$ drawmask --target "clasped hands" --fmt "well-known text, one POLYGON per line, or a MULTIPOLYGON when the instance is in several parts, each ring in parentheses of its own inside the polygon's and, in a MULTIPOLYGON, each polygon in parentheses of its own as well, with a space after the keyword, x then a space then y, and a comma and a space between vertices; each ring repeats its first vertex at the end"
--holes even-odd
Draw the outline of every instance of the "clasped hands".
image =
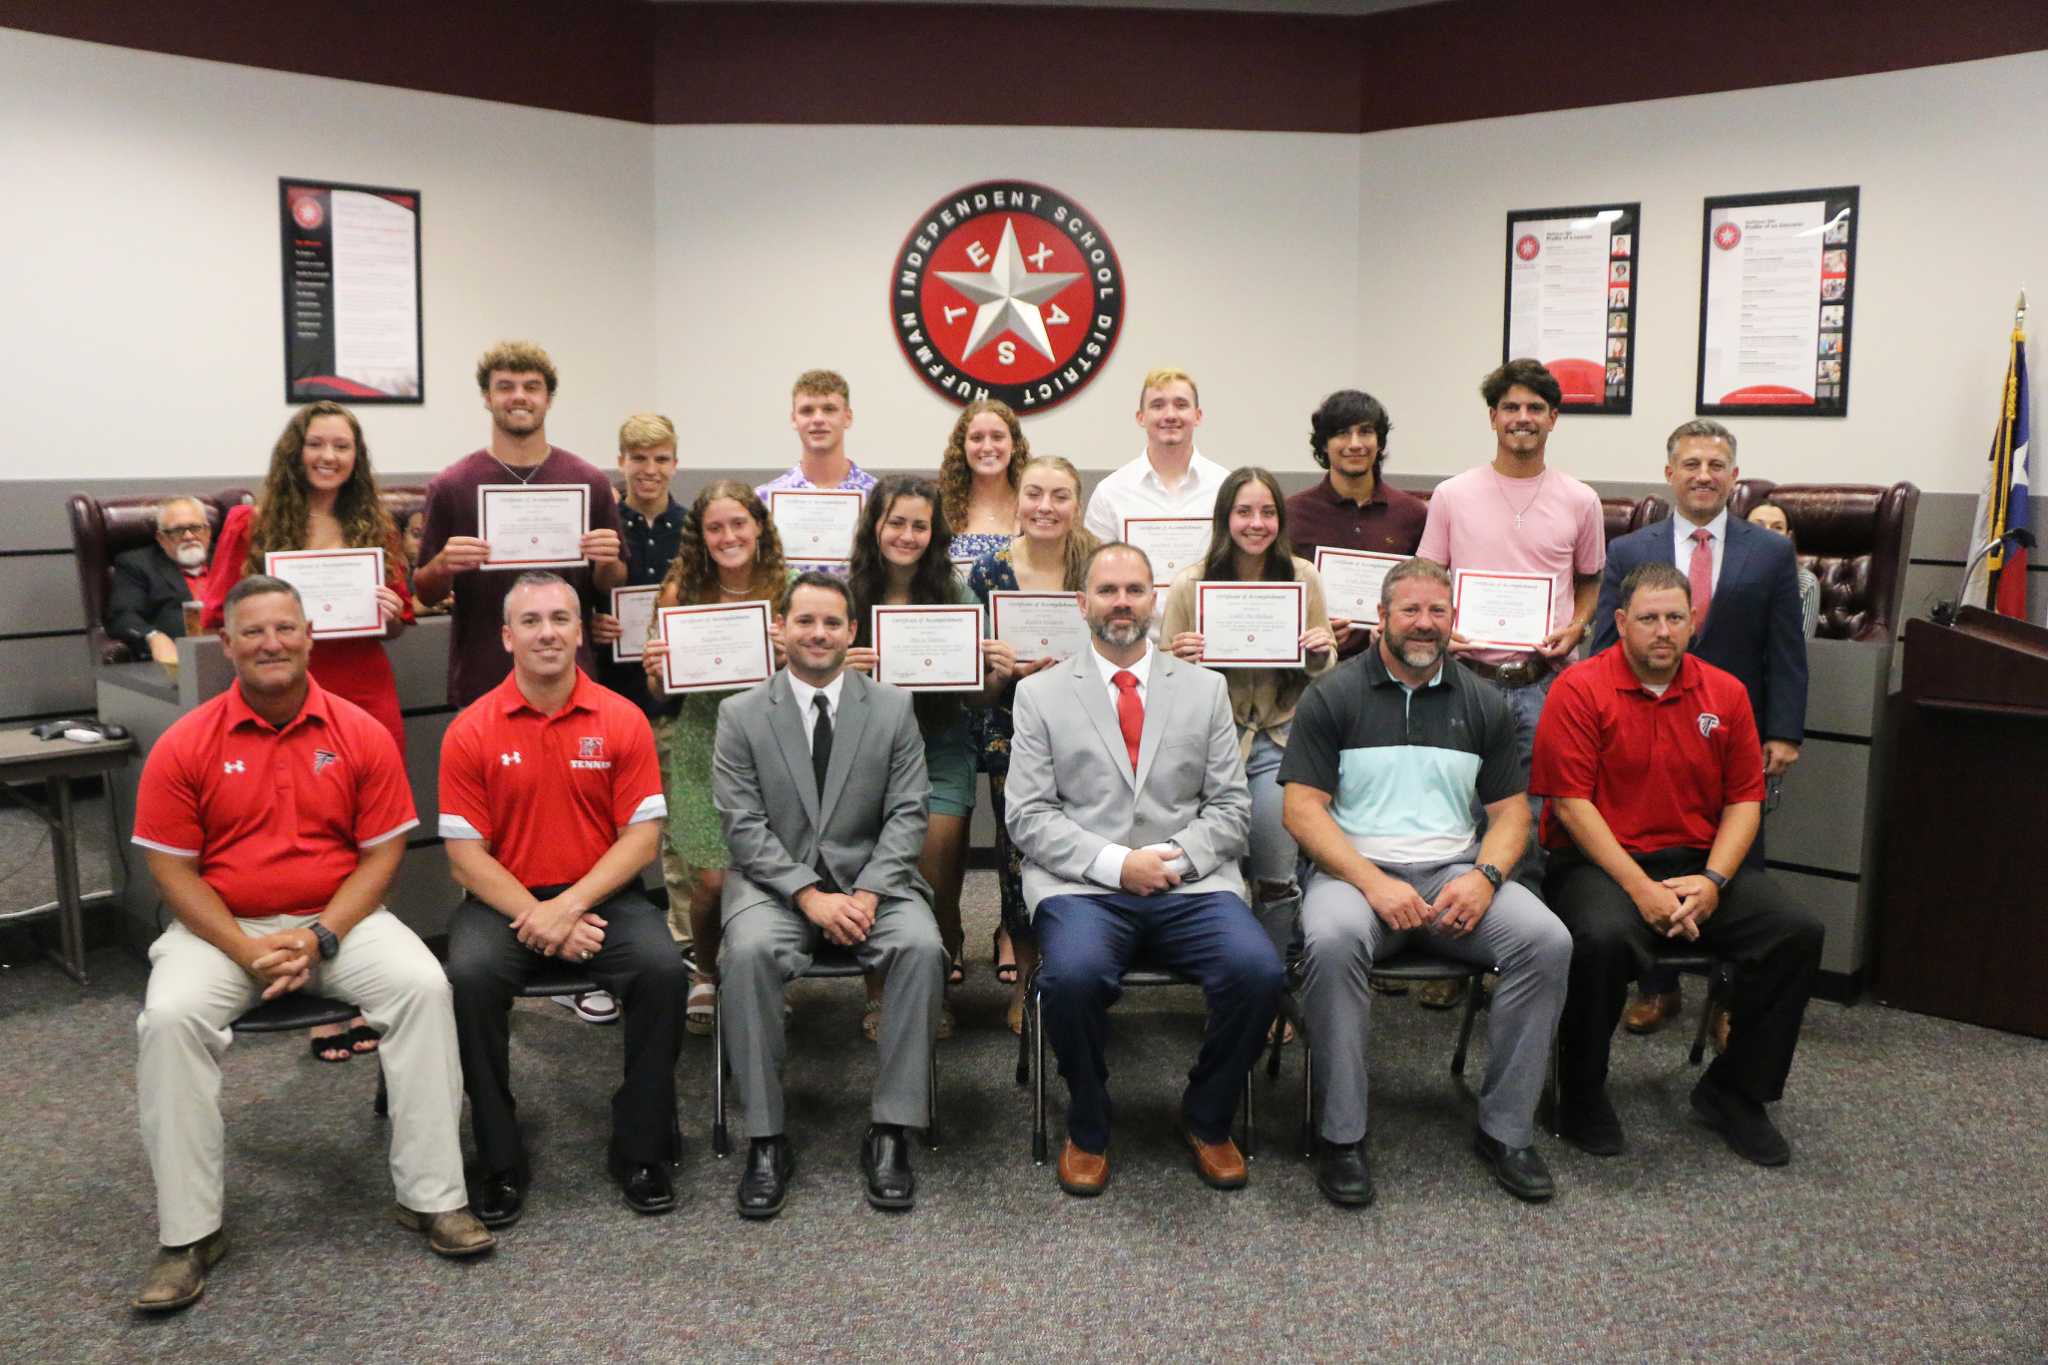
POLYGON ((309 982, 313 969, 320 960, 318 941, 309 928, 291 928, 247 939, 247 956, 241 965, 264 986, 261 999, 268 1001, 302 988, 309 982))
POLYGON ((1426 928, 1449 937, 1463 937, 1471 933, 1486 915, 1495 893, 1489 878, 1475 869, 1453 878, 1441 889, 1434 901, 1425 901, 1410 884, 1388 876, 1368 889, 1360 888, 1371 907, 1390 928, 1397 931, 1426 928))
POLYGON ((831 893, 814 884, 797 892, 794 900, 798 910, 819 927, 829 941, 841 947, 849 947, 864 942, 872 928, 879 905, 879 898, 873 891, 859 890, 846 894, 831 893))
POLYGON ((512 926, 519 942, 533 952, 570 961, 587 961, 602 947, 607 921, 565 894, 535 904, 512 919, 512 926))
POLYGON ((1720 891, 1710 879, 1697 873, 1650 882, 1630 896, 1639 912, 1654 931, 1667 938, 1699 939, 1700 926, 1718 907, 1720 891))

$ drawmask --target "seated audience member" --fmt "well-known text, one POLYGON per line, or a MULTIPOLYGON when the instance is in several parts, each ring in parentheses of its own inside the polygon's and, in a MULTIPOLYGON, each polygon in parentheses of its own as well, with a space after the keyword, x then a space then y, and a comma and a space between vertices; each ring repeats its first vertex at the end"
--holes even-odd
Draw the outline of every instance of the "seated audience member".
POLYGON ((1745 690, 1736 677, 1686 652, 1691 633, 1690 583, 1675 566, 1649 561, 1632 570, 1618 589, 1618 643, 1567 670, 1555 683, 1537 732, 1530 789, 1545 799, 1543 838, 1552 855, 1545 900, 1573 934, 1570 986, 1558 1036, 1559 1134, 1592 1155, 1616 1155, 1624 1149, 1621 1126, 1606 1091, 1609 1045, 1632 978, 1645 969, 1659 940, 1697 943, 1736 966, 1730 1042, 1692 1091, 1691 1106, 1739 1154, 1761 1165, 1784 1164, 1791 1150, 1764 1107, 1781 1098, 1821 953, 1823 927, 1810 913, 1791 904, 1765 871, 1744 861, 1759 826, 1764 784, 1762 749, 1745 690))
POLYGON ((208 566, 212 532, 204 506, 194 499, 174 496, 161 500, 154 509, 155 543, 124 552, 114 558, 105 625, 110 636, 127 644, 135 659, 150 658, 167 665, 177 664, 176 639, 184 635, 184 602, 201 600, 201 590, 208 566))
POLYGON ((448 955, 464 1080, 483 1181, 476 1211, 487 1226, 507 1226, 520 1216, 530 1173, 509 1081, 509 1009, 514 993, 544 957, 558 958, 587 973, 624 1006, 624 1079, 613 1097, 609 1166, 629 1207, 641 1214, 665 1213, 676 1204, 668 1168, 675 1159, 675 1070, 682 1034, 685 970, 660 912, 639 889, 640 873, 655 859, 665 808, 651 730, 640 709, 591 680, 576 665, 582 606, 573 586, 551 573, 525 573, 504 597, 503 642, 513 661, 511 675, 455 717, 444 738, 440 768, 439 827, 454 878, 467 894, 450 917, 448 955))
POLYGON ((1529 815, 1513 715, 1501 695, 1448 655, 1452 617, 1450 575, 1432 560, 1410 559, 1390 570, 1382 585, 1378 644, 1312 685, 1300 703, 1282 771, 1288 827, 1313 865, 1303 903, 1302 1003, 1322 1094, 1320 1188, 1337 1205, 1368 1205, 1374 1192, 1364 1142, 1368 1131, 1367 1072, 1372 966, 1409 945, 1500 972, 1489 1013, 1486 1075, 1480 1089, 1474 1148, 1506 1190, 1525 1201, 1547 1200, 1555 1184, 1533 1141, 1533 1119, 1564 994, 1572 941, 1559 922, 1529 890, 1507 879, 1526 844, 1529 815), (1483 840, 1473 812, 1485 813, 1483 840))
POLYGON ((353 1000, 380 1030, 392 1125, 390 1159, 401 1225, 425 1233, 433 1251, 463 1257, 489 1250, 494 1240, 466 1208, 459 1138, 459 1071, 447 979, 424 943, 380 905, 406 851, 403 835, 417 823, 404 770, 388 735, 373 718, 308 677, 310 636, 298 594, 281 580, 254 575, 229 593, 223 642, 237 680, 229 690, 179 719, 151 749, 140 782, 133 836, 175 921, 150 948, 151 971, 138 1030, 137 1088, 142 1132, 157 1190, 161 1251, 134 1304, 152 1313, 183 1308, 202 1296, 209 1268, 225 1254, 219 1057, 230 1041, 229 1023, 256 1004, 303 989, 353 1000))
POLYGON ((430 607, 419 600, 414 582, 419 564, 425 525, 426 513, 423 505, 409 513, 400 528, 402 549, 404 554, 408 599, 415 616, 446 614, 449 609, 447 600, 430 607))
POLYGON ((1111 1117, 1104 1057, 1108 1009, 1119 996, 1121 974, 1141 960, 1183 975, 1202 986, 1208 1006, 1207 1032, 1181 1101, 1181 1120, 1199 1178, 1216 1189, 1238 1189, 1248 1180, 1245 1160, 1230 1135, 1237 1093, 1272 1021, 1285 978, 1281 959, 1247 905, 1237 862, 1247 851, 1251 809, 1227 687, 1219 674, 1152 648, 1147 638, 1154 598, 1152 566, 1142 551, 1117 541, 1096 549, 1086 568, 1084 602, 1092 649, 1026 679, 1016 688, 1007 813, 1010 835, 1024 858, 1023 891, 1034 918, 1041 960, 1037 978, 1045 1030, 1069 1087, 1068 1135, 1057 1165, 1060 1186, 1076 1196, 1099 1195, 1107 1184, 1111 1117))
POLYGON ((881 978, 888 1003, 879 1028, 879 1074, 860 1158, 867 1201, 879 1210, 909 1209, 916 1188, 904 1130, 928 1122, 930 1059, 947 961, 918 862, 925 840, 928 789, 924 742, 908 695, 844 667, 855 633, 852 596, 843 579, 816 570, 800 575, 785 593, 781 636, 788 663, 767 682, 732 697, 720 706, 713 759, 713 800, 721 815, 731 863, 724 882, 720 976, 726 1052, 743 1105, 751 1145, 736 1196, 741 1217, 770 1218, 782 1209, 794 1163, 786 1132, 780 1069, 786 1052, 783 989, 829 941, 881 978))
MULTIPOLYGON (((1392 423, 1383 404, 1368 393, 1349 388, 1330 394, 1311 416, 1310 448, 1315 462, 1328 472, 1321 482, 1286 499, 1288 533, 1295 552, 1313 564, 1318 547, 1410 556, 1416 552, 1427 519, 1427 502, 1384 482, 1383 474, 1392 423)), ((1370 639, 1370 628, 1343 620, 1344 630, 1332 623, 1344 658, 1363 651, 1370 639)))
MULTIPOLYGON (((1816 575, 1801 565, 1796 572, 1801 608, 1802 632, 1807 641, 1816 638, 1821 602, 1820 586, 1816 575)), ((1746 518, 1748 522, 1780 535, 1792 542, 1795 556, 1797 552, 1796 538, 1784 509, 1779 504, 1767 500, 1752 507, 1746 518)))

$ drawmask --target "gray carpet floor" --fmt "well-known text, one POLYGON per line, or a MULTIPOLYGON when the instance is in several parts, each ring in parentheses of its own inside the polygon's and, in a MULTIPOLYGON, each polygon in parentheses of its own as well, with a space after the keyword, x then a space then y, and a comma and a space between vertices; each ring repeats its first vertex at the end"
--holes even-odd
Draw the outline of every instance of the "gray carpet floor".
POLYGON ((1200 998, 1186 989, 1133 992, 1115 1012, 1113 1184, 1101 1200, 1070 1200, 1028 1156, 1029 1093, 1013 1085, 1014 1047, 986 956, 995 885, 976 872, 968 894, 972 976, 956 997, 961 1032, 940 1050, 945 1147, 916 1153, 920 1205, 907 1216, 875 1214, 860 1199, 856 1155, 873 1063, 853 982, 797 985, 788 1094, 799 1167, 788 1209, 774 1223, 742 1223, 731 1210, 737 1166, 709 1154, 709 1040, 689 1039, 680 1071, 686 1149, 676 1214, 643 1220, 622 1207, 601 1162, 620 1039, 542 1001, 518 1006, 513 1061, 536 1172, 525 1218, 479 1263, 444 1263, 394 1224, 371 1065, 319 1066, 296 1037, 238 1041, 225 1060, 230 1251, 198 1307, 166 1320, 138 1318, 126 1305, 153 1251, 153 1190, 135 1129, 133 1022, 146 968, 122 949, 96 951, 89 990, 17 950, 0 978, 0 1284, 0 1361, 496 1361, 884 1359, 2047 1360, 2048 1048, 2039 1042, 1879 1008, 1814 1005, 1780 1122, 1796 1146, 1793 1165, 1769 1172, 1747 1165, 1687 1117, 1686 1038, 1616 1039, 1614 1095, 1632 1147, 1603 1162, 1542 1138, 1561 1191, 1548 1207, 1522 1206, 1497 1189, 1469 1152, 1473 1099, 1446 1071, 1457 1020, 1396 999, 1378 1005, 1372 1150, 1380 1200, 1363 1212, 1330 1208, 1293 1148, 1301 1061, 1292 1048, 1278 1085, 1259 1080, 1260 1151, 1248 1190, 1219 1194, 1199 1185, 1173 1132, 1178 1086, 1200 1031, 1200 998))

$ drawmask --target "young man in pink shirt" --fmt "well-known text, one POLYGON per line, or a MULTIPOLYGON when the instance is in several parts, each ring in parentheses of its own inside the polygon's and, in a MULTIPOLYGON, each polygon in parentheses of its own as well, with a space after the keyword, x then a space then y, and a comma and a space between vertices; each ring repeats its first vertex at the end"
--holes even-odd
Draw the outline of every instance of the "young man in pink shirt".
MULTIPOLYGON (((1454 633, 1452 648, 1464 665, 1502 691, 1515 718, 1520 761, 1526 773, 1542 708, 1551 682, 1589 631, 1605 562, 1605 543, 1600 499, 1588 485, 1546 464, 1546 444, 1557 422, 1562 389, 1541 363, 1527 358, 1507 361, 1480 384, 1497 446, 1491 461, 1445 480, 1432 493, 1418 555, 1459 571, 1547 575, 1551 581, 1550 629, 1533 649, 1470 644, 1464 633, 1454 633)), ((1541 891, 1542 856, 1533 842, 1514 875, 1531 889, 1541 891)), ((1461 992, 1455 988, 1442 1004, 1453 1003, 1461 992)), ((1440 1003, 1425 990, 1423 1003, 1440 1003)))

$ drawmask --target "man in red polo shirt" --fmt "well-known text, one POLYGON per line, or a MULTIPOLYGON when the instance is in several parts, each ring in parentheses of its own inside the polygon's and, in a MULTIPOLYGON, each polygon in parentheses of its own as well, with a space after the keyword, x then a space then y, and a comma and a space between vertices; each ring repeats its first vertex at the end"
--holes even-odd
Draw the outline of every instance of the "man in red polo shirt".
POLYGON ((640 891, 639 875, 655 859, 666 808, 650 727, 639 707, 594 682, 577 667, 582 607, 574 587, 555 574, 522 573, 504 598, 502 638, 513 672, 455 718, 443 741, 439 788, 439 826, 454 877, 467 893, 450 920, 448 961, 464 1080, 483 1177, 476 1208, 486 1227, 508 1226, 521 1212, 529 1172, 509 1083, 509 1005, 542 957, 572 962, 624 1004, 624 1081, 613 1097, 610 1166, 629 1206, 643 1214, 665 1213, 676 1204, 669 1172, 675 1125, 675 1068, 681 1042, 687 973, 661 913, 640 891))
POLYGON ((1819 962, 1824 928, 1811 913, 1790 904, 1764 870, 1742 866, 1759 826, 1764 786, 1761 751, 1746 689, 1736 677, 1687 653, 1691 632, 1690 582, 1671 564, 1648 562, 1631 571, 1620 585, 1616 644, 1564 672, 1552 688, 1536 734, 1530 791, 1545 798, 1542 839, 1552 854, 1544 900, 1572 933, 1574 949, 1558 1043, 1559 1135, 1595 1156, 1617 1155, 1624 1147, 1621 1126, 1605 1091, 1609 1045, 1632 979, 1645 968, 1658 941, 1696 942, 1736 966, 1732 1040, 1691 1092, 1692 1107, 1737 1153, 1761 1165, 1784 1165, 1791 1149, 1763 1106, 1781 1098, 1819 962))
POLYGON ((251 575, 229 592, 222 640, 238 679, 228 691, 178 720, 151 749, 141 778, 133 836, 175 921, 153 944, 145 1005, 139 1020, 138 1096, 142 1130, 157 1190, 162 1249, 134 1305, 152 1313, 182 1308, 201 1297, 209 1268, 222 1256, 223 1142, 218 1058, 229 1042, 228 1024, 256 1004, 306 987, 353 1002, 382 1034, 381 1060, 390 1090, 391 1164, 401 1225, 425 1232, 434 1251, 460 1257, 489 1250, 494 1240, 466 1209, 459 1138, 459 1072, 447 979, 430 952, 381 902, 406 850, 403 835, 417 823, 404 770, 387 730, 358 707, 321 689, 306 673, 311 640, 298 594, 280 579, 251 575))

